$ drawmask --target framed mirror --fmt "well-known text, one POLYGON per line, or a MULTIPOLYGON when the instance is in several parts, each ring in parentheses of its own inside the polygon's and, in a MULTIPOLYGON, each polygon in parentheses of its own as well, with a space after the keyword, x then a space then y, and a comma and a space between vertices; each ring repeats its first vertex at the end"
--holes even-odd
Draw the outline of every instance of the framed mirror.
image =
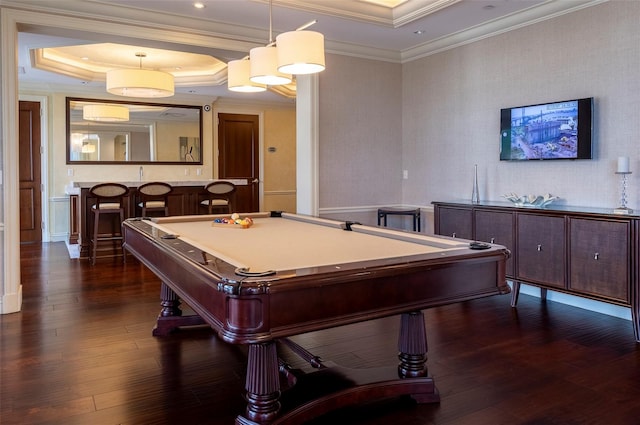
POLYGON ((202 114, 200 106, 164 104, 113 100, 103 100, 66 97, 67 164, 142 164, 149 163, 172 164, 202 164, 202 114))

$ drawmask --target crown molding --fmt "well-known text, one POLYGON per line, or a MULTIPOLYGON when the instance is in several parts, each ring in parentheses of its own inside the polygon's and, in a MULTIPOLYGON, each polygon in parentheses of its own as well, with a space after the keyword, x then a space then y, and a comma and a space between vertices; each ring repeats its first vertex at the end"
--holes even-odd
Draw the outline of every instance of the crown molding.
POLYGON ((476 26, 442 38, 407 49, 401 52, 401 62, 405 63, 488 38, 551 19, 610 1, 608 0, 593 0, 577 2, 575 7, 568 8, 561 2, 550 0, 542 4, 495 20, 491 22, 476 26))
MULTIPOLYGON (((45 34, 49 31, 55 31, 60 36, 92 35, 106 41, 145 39, 151 46, 155 42, 159 48, 167 48, 171 45, 186 47, 192 52, 205 52, 226 59, 236 59, 245 55, 250 49, 264 44, 265 32, 257 29, 180 16, 169 15, 120 6, 115 6, 99 1, 71 2, 67 0, 56 0, 56 8, 4 0, 2 6, 14 9, 22 30, 31 30, 45 34), (32 19, 34 13, 42 12, 42 18, 35 24, 32 19)), ((401 51, 390 50, 325 40, 325 48, 329 53, 397 63, 404 63, 487 38, 599 4, 610 0, 590 0, 576 1, 574 7, 567 9, 564 1, 549 0, 541 4, 485 24, 470 28, 448 36, 401 51)), ((443 7, 456 0, 441 0, 435 4, 443 7)), ((293 0, 278 0, 279 4, 283 6, 291 4, 293 0)), ((410 19, 406 13, 403 18, 410 19)), ((309 7, 308 2, 303 5, 309 7)))

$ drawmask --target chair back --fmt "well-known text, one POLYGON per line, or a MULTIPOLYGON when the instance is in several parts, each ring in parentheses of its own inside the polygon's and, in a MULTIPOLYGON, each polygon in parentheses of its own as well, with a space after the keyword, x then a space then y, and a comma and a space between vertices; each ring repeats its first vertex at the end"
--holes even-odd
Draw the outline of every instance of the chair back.
POLYGON ((149 182, 138 187, 138 192, 140 200, 138 206, 141 208, 142 216, 146 216, 147 212, 156 212, 160 211, 164 213, 164 215, 169 215, 169 195, 173 190, 172 186, 167 183, 161 182, 149 182))
POLYGON ((232 194, 236 191, 236 187, 233 183, 225 181, 218 181, 207 184, 205 187, 205 189, 209 194, 221 196, 221 197, 228 196, 232 194))
POLYGON ((123 199, 129 194, 129 189, 127 186, 117 183, 101 183, 90 188, 89 193, 96 198, 96 203, 94 208, 98 209, 103 208, 107 208, 111 209, 116 208, 123 208, 123 199))
POLYGON ((166 183, 162 182, 149 182, 151 183, 146 183, 138 187, 138 191, 142 200, 144 201, 149 200, 166 200, 169 194, 172 192, 173 188, 172 186, 166 183))
POLYGON ((233 208, 232 207, 233 197, 236 191, 236 187, 233 183, 226 181, 218 181, 207 184, 205 187, 207 198, 202 204, 208 206, 208 212, 211 214, 214 208, 224 207, 230 214, 233 208))

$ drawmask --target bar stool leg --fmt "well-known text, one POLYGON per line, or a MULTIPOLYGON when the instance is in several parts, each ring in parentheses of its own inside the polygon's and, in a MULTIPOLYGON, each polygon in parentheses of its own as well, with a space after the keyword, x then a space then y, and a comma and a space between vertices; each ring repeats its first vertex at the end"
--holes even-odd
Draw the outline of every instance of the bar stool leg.
POLYGON ((92 238, 90 242, 92 243, 91 258, 91 265, 95 265, 97 253, 97 249, 99 230, 99 212, 97 209, 93 211, 94 213, 94 225, 92 238))
POLYGON ((126 252, 124 244, 124 234, 122 226, 125 218, 124 215, 124 211, 121 207, 120 212, 120 232, 121 238, 120 240, 123 257, 123 263, 126 264, 126 252))

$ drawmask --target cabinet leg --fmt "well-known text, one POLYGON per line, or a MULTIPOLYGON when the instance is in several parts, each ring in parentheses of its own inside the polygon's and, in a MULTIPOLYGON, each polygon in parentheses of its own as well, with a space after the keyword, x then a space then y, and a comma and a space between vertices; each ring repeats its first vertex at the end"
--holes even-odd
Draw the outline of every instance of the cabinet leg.
MULTIPOLYGON (((640 300, 634 299, 631 306, 632 323, 636 342, 640 342, 640 300)), ((636 296, 635 298, 637 298, 637 294, 636 296)))
POLYGON ((511 306, 516 308, 517 304, 520 290, 520 286, 521 286, 520 282, 515 280, 511 282, 513 285, 511 293, 511 306))

